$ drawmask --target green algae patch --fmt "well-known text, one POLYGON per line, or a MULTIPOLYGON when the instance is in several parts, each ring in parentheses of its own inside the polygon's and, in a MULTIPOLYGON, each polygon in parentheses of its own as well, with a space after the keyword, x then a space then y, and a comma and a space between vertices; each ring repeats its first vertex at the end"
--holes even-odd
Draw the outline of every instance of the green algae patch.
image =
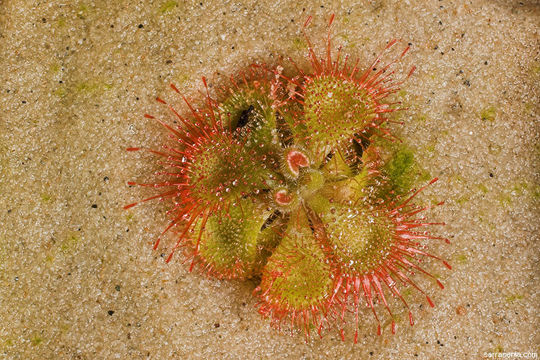
POLYGON ((428 116, 424 114, 421 114, 416 117, 416 121, 420 123, 427 123, 429 119, 428 120, 428 116))
MULTIPOLYGON (((358 43, 365 39, 360 39, 354 38, 352 41, 348 34, 340 34, 338 37, 342 42, 347 44, 347 48, 348 47, 352 49, 356 48, 358 43)), ((348 21, 344 21, 345 24, 348 21)))
POLYGON ((80 2, 78 6, 76 15, 78 19, 84 20, 86 19, 95 12, 95 10, 93 6, 83 2, 80 2))
POLYGON ((415 164, 414 155, 411 150, 406 148, 402 148, 397 151, 394 158, 389 162, 385 168, 387 173, 393 181, 394 186, 401 189, 409 188, 409 180, 406 175, 411 172, 415 164))
POLYGON ((14 344, 13 340, 11 338, 7 338, 3 340, 3 344, 2 348, 11 348, 14 344))
POLYGON ((110 90, 113 86, 114 85, 98 81, 85 81, 75 84, 75 88, 78 92, 90 94, 96 93, 100 93, 107 90, 110 90))
POLYGON ((60 245, 60 249, 62 253, 67 254, 68 254, 74 251, 78 244, 80 240, 80 238, 74 234, 70 235, 65 239, 64 239, 60 245))
POLYGON ((465 254, 458 254, 455 258, 456 262, 460 264, 464 264, 468 263, 468 256, 465 254))
POLYGON ((186 73, 180 73, 179 75, 175 77, 176 82, 177 86, 179 84, 184 84, 189 83, 191 79, 190 78, 186 73))
POLYGON ((30 341, 33 346, 37 346, 41 344, 43 342, 43 338, 38 334, 34 334, 30 339, 30 341))
POLYGON ((414 151, 406 145, 402 144, 393 144, 386 141, 381 145, 387 154, 382 156, 385 163, 383 167, 383 174, 387 176, 388 182, 387 191, 393 191, 397 194, 403 194, 408 192, 413 187, 418 184, 426 182, 431 179, 431 175, 419 165, 416 160, 414 151))
POLYGON ((62 66, 58 63, 52 63, 49 68, 49 72, 54 74, 60 71, 61 67, 62 66))
POLYGON ((484 121, 488 121, 492 122, 495 120, 497 112, 496 108, 493 106, 491 105, 481 110, 480 115, 481 119, 484 121))
POLYGON ((524 105, 524 113, 525 115, 534 116, 536 111, 537 105, 536 103, 530 102, 526 102, 524 105))
POLYGON ((51 266, 54 262, 55 258, 54 254, 49 254, 47 255, 46 255, 45 259, 45 263, 49 266, 51 266))
POLYGON ((61 15, 56 21, 56 26, 60 29, 65 27, 67 23, 66 20, 65 16, 61 15))
POLYGON ((401 292, 402 297, 407 300, 408 299, 411 297, 412 293, 413 293, 411 288, 406 288, 405 290, 401 292))
POLYGON ((161 14, 166 14, 172 11, 178 6, 178 2, 176 1, 170 0, 165 2, 160 6, 159 10, 161 14))
POLYGON ((460 205, 461 205, 469 201, 470 200, 469 196, 465 196, 467 195, 463 196, 462 196, 457 199, 456 198, 456 203, 460 205))
POLYGON ((407 94, 407 91, 402 89, 397 92, 397 96, 400 98, 405 98, 407 94))
POLYGON ((502 150, 502 146, 498 144, 493 144, 493 143, 488 145, 488 150, 489 154, 494 155, 498 155, 500 154, 502 150))
POLYGON ((67 91, 65 87, 59 87, 52 93, 56 96, 60 98, 64 98, 67 93, 67 91))
POLYGON ((513 192, 520 196, 525 194, 528 193, 530 186, 530 184, 526 182, 521 182, 514 184, 511 188, 513 192))
POLYGON ((506 300, 507 303, 512 303, 519 300, 521 300, 525 297, 521 294, 510 294, 512 295, 508 295, 505 300, 506 300))
POLYGON ((436 142, 434 142, 436 141, 432 142, 425 146, 424 149, 425 151, 430 153, 434 153, 436 149, 435 146, 436 146, 436 142))
POLYGON ((45 203, 50 203, 52 199, 52 197, 51 195, 46 193, 42 193, 40 198, 41 202, 47 204, 45 203))
POLYGON ((301 37, 297 37, 292 40, 292 45, 295 50, 302 50, 307 48, 308 46, 305 40, 301 37))
POLYGON ((532 193, 532 198, 536 200, 540 199, 540 185, 535 185, 533 190, 532 193))
POLYGON ((512 201, 512 197, 510 194, 506 193, 501 193, 498 198, 498 200, 501 206, 505 208, 511 205, 512 201))
POLYGON ((486 185, 482 184, 478 184, 477 187, 479 191, 483 194, 485 194, 489 192, 489 190, 486 185))

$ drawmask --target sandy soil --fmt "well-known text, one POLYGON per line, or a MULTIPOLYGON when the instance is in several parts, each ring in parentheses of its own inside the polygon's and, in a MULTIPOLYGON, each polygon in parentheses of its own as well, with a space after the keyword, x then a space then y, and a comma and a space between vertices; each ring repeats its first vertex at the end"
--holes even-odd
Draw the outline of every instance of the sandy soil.
POLYGON ((493 352, 539 352, 539 254, 538 241, 539 159, 540 4, 536 1, 315 1, 97 1, 55 1, 3 0, 0 9, 0 357, 8 359, 268 359, 480 359, 493 352), (187 271, 179 261, 166 265, 161 253, 152 251, 151 244, 166 223, 165 204, 153 203, 124 212, 122 206, 153 192, 126 186, 128 180, 146 180, 157 167, 151 156, 126 153, 125 147, 137 145, 158 147, 164 140, 164 131, 141 115, 166 113, 154 100, 156 95, 179 102, 167 86, 172 80, 187 95, 201 89, 200 77, 232 73, 255 61, 275 62, 279 54, 306 59, 301 27, 308 14, 315 16, 309 33, 319 47, 325 37, 328 15, 337 14, 333 30, 335 43, 344 45, 344 51, 367 61, 394 36, 412 45, 403 65, 419 67, 399 95, 411 108, 404 116, 403 139, 414 148, 422 168, 441 179, 422 196, 425 201, 446 199, 446 205, 431 212, 430 217, 449 223, 437 233, 452 239, 452 245, 434 244, 434 249, 454 265, 452 272, 428 263, 447 288, 442 291, 425 284, 437 306, 431 309, 419 295, 409 297, 418 323, 411 327, 401 320, 397 335, 376 336, 372 317, 366 310, 358 345, 341 341, 335 332, 305 343, 303 337, 278 334, 256 313, 251 283, 215 281, 187 271))

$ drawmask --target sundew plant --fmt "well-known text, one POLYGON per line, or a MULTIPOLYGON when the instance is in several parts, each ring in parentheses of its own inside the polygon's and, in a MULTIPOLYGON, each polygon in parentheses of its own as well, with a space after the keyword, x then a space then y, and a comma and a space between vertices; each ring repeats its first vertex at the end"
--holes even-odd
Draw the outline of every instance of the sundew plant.
POLYGON ((304 25, 308 65, 302 66, 290 59, 279 65, 256 64, 230 78, 226 84, 210 88, 203 77, 205 92, 198 103, 188 101, 172 83, 171 87, 188 106, 188 113, 179 113, 170 102, 157 98, 158 102, 169 108, 174 121, 160 120, 150 114, 145 117, 159 121, 168 131, 170 140, 160 149, 145 149, 158 157, 164 165, 157 182, 136 184, 163 189, 159 193, 145 200, 160 199, 169 203, 170 223, 164 231, 174 235, 174 243, 163 246, 158 238, 154 247, 167 246, 170 250, 167 263, 177 254, 193 268, 218 279, 251 279, 258 284, 253 293, 257 298, 257 310, 275 326, 302 330, 307 337, 312 333, 335 328, 345 340, 346 323, 353 323, 356 343, 359 326, 367 311, 372 313, 378 335, 386 322, 394 334, 396 324, 391 304, 400 301, 407 311, 410 324, 415 322, 403 292, 408 288, 421 292, 431 307, 434 303, 414 279, 421 276, 430 278, 443 289, 441 282, 424 269, 423 259, 434 258, 450 269, 449 264, 429 251, 436 240, 448 241, 426 232, 426 227, 441 224, 426 221, 420 214, 429 207, 414 205, 413 200, 422 189, 412 189, 407 172, 399 171, 402 154, 396 153, 392 144, 400 140, 389 131, 390 114, 405 110, 392 96, 415 69, 397 79, 395 66, 410 49, 397 50, 399 41, 390 41, 373 63, 363 66, 332 46, 330 30, 332 15, 323 54, 318 55, 305 32, 311 18, 304 25))

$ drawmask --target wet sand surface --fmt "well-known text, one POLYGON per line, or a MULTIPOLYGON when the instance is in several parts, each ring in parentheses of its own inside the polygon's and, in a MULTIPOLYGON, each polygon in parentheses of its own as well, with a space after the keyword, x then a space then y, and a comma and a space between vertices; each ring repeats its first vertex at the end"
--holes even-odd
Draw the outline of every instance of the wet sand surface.
POLYGON ((538 254, 539 146, 539 94, 540 68, 539 45, 540 3, 533 1, 279 1, 25 1, 5 0, 0 2, 0 358, 14 359, 480 359, 492 352, 538 352, 539 272, 538 254), (433 309, 415 291, 407 295, 417 323, 409 327, 406 310, 397 307, 398 334, 391 336, 387 317, 383 336, 375 335, 375 323, 367 308, 361 315, 359 344, 353 346, 350 334, 344 343, 335 331, 305 343, 303 336, 277 333, 256 311, 252 283, 217 281, 188 271, 178 258, 166 265, 161 251, 152 251, 152 243, 167 224, 165 203, 153 202, 125 211, 122 206, 153 194, 152 189, 128 188, 127 180, 147 180, 159 166, 151 155, 126 153, 126 146, 160 147, 167 139, 159 125, 142 117, 144 113, 167 114, 154 100, 157 95, 185 107, 167 85, 173 81, 184 94, 198 94, 202 74, 212 79, 235 72, 256 61, 275 63, 280 54, 306 60, 306 44, 300 29, 309 14, 315 18, 308 32, 318 51, 323 51, 329 14, 336 13, 333 30, 334 43, 366 64, 394 37, 412 45, 403 63, 403 72, 413 64, 418 68, 398 96, 410 109, 401 115, 401 138, 414 150, 419 165, 438 181, 421 195, 422 202, 446 200, 446 204, 429 212, 429 218, 448 223, 434 232, 451 240, 451 245, 433 242, 431 249, 453 264, 452 272, 433 262, 425 266, 445 284, 445 290, 419 279, 437 305, 433 309))

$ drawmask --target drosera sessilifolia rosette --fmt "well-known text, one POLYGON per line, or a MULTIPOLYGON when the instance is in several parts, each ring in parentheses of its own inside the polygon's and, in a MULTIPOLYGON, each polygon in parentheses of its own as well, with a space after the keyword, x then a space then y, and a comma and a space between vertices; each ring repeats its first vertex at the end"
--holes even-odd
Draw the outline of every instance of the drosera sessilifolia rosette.
POLYGON ((396 79, 395 66, 407 52, 407 47, 385 63, 385 54, 400 42, 391 40, 380 55, 363 72, 358 61, 353 62, 340 48, 334 51, 331 39, 332 14, 329 23, 324 55, 318 56, 306 32, 311 16, 302 28, 308 47, 308 66, 301 66, 291 60, 292 70, 285 70, 283 65, 255 64, 233 76, 211 94, 207 80, 203 77, 204 93, 199 103, 189 102, 172 83, 171 87, 183 100, 190 111, 180 114, 170 102, 157 98, 158 102, 169 108, 177 126, 148 114, 144 117, 159 121, 168 131, 170 140, 161 150, 145 149, 160 158, 164 168, 159 174, 165 181, 136 184, 164 189, 159 194, 143 200, 160 199, 169 203, 169 224, 155 243, 154 250, 159 247, 166 233, 172 233, 174 238, 166 261, 170 262, 177 250, 182 249, 182 260, 189 262, 190 272, 195 266, 208 276, 220 279, 252 279, 258 283, 254 291, 259 312, 277 328, 301 329, 307 340, 313 331, 321 335, 325 329, 336 328, 344 341, 346 328, 354 327, 354 343, 358 340, 359 323, 365 311, 373 313, 378 334, 382 333, 382 310, 386 310, 392 334, 397 327, 389 298, 398 299, 408 311, 409 323, 413 325, 413 315, 403 289, 415 289, 425 296, 431 307, 434 302, 415 280, 419 275, 431 279, 443 289, 442 283, 421 264, 425 259, 434 259, 451 268, 445 260, 431 253, 434 241, 446 239, 431 234, 424 228, 442 223, 430 222, 419 215, 430 207, 414 205, 413 200, 427 185, 403 195, 388 190, 389 176, 384 171, 388 156, 381 158, 382 143, 373 140, 379 137, 397 139, 388 128, 388 114, 405 109, 391 97, 414 71, 414 66, 400 79, 396 79))

